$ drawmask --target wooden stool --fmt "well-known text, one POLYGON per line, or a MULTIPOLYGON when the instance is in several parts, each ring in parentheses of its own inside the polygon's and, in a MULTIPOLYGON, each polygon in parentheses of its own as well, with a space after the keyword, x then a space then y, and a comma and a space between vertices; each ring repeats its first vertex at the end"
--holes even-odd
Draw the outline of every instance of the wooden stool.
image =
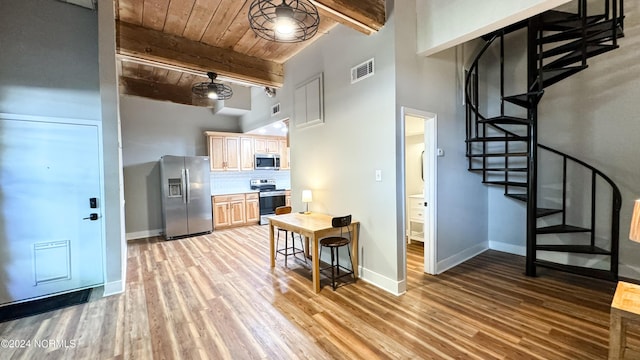
POLYGON ((619 281, 617 286, 615 294, 611 305, 610 320, 609 360, 616 360, 624 358, 626 343, 626 326, 628 321, 640 321, 640 285, 619 281))

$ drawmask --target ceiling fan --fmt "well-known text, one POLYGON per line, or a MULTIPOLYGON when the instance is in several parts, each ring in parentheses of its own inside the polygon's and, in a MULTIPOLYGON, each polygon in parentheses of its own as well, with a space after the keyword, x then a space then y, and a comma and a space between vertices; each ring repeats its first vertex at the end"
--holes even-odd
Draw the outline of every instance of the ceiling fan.
POLYGON ((194 84, 192 88, 192 91, 194 95, 200 98, 208 98, 214 100, 226 100, 232 97, 233 91, 230 86, 214 81, 217 77, 217 74, 213 72, 208 72, 207 75, 211 81, 209 82, 202 82, 194 84))

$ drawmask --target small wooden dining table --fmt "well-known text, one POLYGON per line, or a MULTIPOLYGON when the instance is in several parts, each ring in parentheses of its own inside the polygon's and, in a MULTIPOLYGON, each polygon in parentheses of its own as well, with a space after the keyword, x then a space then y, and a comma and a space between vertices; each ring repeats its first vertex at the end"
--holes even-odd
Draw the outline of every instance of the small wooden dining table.
MULTIPOLYGON (((270 254, 270 264, 271 268, 275 267, 275 250, 274 227, 276 227, 297 233, 305 237, 305 257, 311 255, 312 267, 312 275, 313 287, 316 293, 320 292, 319 251, 319 240, 330 235, 340 234, 340 228, 334 228, 332 225, 332 216, 325 214, 312 212, 307 214, 294 212, 294 213, 276 215, 269 218, 270 254)), ((351 245, 351 252, 353 264, 354 277, 357 278, 358 260, 357 254, 358 244, 358 233, 359 223, 356 221, 352 221, 350 226, 352 234, 351 245)))

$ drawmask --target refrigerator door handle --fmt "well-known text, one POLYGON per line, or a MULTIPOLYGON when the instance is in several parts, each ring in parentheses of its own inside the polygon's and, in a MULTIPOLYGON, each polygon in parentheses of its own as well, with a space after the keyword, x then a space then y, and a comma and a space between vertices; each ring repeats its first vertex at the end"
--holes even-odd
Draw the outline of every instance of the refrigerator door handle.
POLYGON ((186 174, 186 183, 187 189, 186 193, 187 197, 187 201, 185 202, 190 203, 191 201, 191 192, 190 185, 191 183, 189 169, 187 169, 185 170, 186 174))
POLYGON ((183 169, 181 171, 181 179, 183 192, 182 193, 182 199, 184 204, 188 203, 187 202, 186 185, 187 184, 186 179, 186 171, 187 170, 183 169))

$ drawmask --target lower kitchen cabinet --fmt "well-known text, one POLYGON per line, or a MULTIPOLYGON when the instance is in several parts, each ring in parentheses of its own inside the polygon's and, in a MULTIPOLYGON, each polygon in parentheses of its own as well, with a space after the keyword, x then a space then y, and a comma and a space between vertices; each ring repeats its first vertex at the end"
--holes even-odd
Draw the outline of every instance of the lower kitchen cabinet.
POLYGON ((218 229, 228 227, 241 225, 245 225, 245 194, 233 194, 231 195, 225 195, 215 196, 212 198, 214 225, 214 229, 218 229))
POLYGON ((259 197, 258 193, 244 193, 242 194, 218 195, 212 197, 214 228, 218 230, 225 228, 259 223, 260 216, 259 213, 259 197))
POLYGON ((246 203, 246 224, 255 224, 259 223, 260 218, 259 199, 259 193, 247 193, 245 196, 246 200, 245 205, 246 203))

